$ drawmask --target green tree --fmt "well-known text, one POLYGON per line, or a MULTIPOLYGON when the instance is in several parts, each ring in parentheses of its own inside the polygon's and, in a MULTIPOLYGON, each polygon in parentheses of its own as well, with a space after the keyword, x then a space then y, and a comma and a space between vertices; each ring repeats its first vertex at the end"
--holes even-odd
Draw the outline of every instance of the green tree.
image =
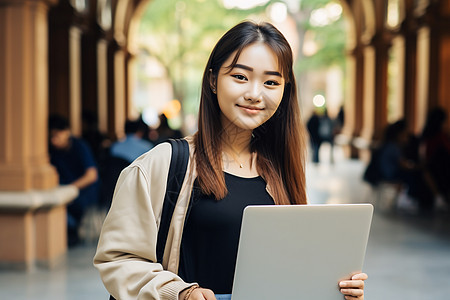
POLYGON ((337 65, 343 69, 345 65, 346 33, 345 22, 342 13, 335 19, 326 21, 320 25, 313 23, 311 17, 316 11, 322 9, 325 13, 327 5, 340 3, 338 1, 322 0, 302 0, 302 10, 294 16, 297 23, 300 36, 304 38, 306 32, 310 32, 318 48, 316 54, 309 56, 303 56, 303 53, 299 53, 299 58, 297 62, 297 72, 304 72, 310 70, 325 69, 333 65, 337 65))
MULTIPOLYGON (((173 85, 174 96, 182 102, 184 112, 193 113, 197 111, 203 69, 212 48, 216 42, 224 32, 241 20, 252 18, 259 19, 266 19, 265 12, 267 7, 276 2, 280 2, 284 0, 270 1, 263 5, 249 10, 229 9, 224 7, 221 0, 152 0, 149 5, 141 21, 140 34, 147 42, 142 44, 142 48, 151 56, 155 57, 164 67, 173 85)), ((311 15, 316 10, 325 8, 330 3, 338 3, 338 0, 301 0, 300 11, 290 12, 291 17, 295 19, 300 42, 295 71, 300 84, 309 70, 316 70, 325 69, 334 64, 344 68, 345 54, 345 23, 342 16, 325 25, 318 26, 311 22, 311 15), (318 46, 317 52, 310 56, 303 56, 302 49, 303 42, 306 32, 311 32, 315 42, 318 46)))
POLYGON ((219 1, 203 0, 182 1, 176 0, 153 0, 149 5, 142 19, 140 29, 140 35, 149 42, 141 45, 149 55, 155 57, 164 67, 173 84, 174 96, 183 102, 184 109, 191 111, 196 110, 198 101, 202 72, 212 48, 216 42, 225 31, 250 15, 262 12, 265 7, 257 7, 249 10, 227 9, 219 1))

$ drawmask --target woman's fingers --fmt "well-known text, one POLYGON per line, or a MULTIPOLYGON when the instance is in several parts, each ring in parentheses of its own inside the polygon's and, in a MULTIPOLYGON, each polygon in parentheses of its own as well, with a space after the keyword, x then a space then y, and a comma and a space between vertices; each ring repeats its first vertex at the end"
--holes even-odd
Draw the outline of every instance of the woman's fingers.
POLYGON ((189 300, 216 300, 216 298, 214 294, 211 290, 207 289, 198 288, 194 290, 188 299, 189 300))
POLYGON ((353 275, 351 279, 354 280, 364 280, 368 279, 368 275, 365 273, 360 273, 353 275))
POLYGON ((349 296, 360 297, 364 295, 364 294, 363 290, 359 289, 341 289, 341 293, 347 296, 349 296))
POLYGON ((349 300, 354 299, 364 300, 364 281, 368 278, 367 274, 363 273, 357 273, 359 274, 354 274, 351 278, 351 280, 345 280, 340 282, 339 284, 341 293, 345 295, 345 299, 349 300))
POLYGON ((209 300, 216 300, 216 299, 215 295, 213 291, 208 289, 202 289, 202 294, 203 292, 204 299, 209 300))
POLYGON ((341 281, 339 285, 342 288, 353 288, 364 289, 364 281, 362 280, 352 280, 348 281, 341 281))

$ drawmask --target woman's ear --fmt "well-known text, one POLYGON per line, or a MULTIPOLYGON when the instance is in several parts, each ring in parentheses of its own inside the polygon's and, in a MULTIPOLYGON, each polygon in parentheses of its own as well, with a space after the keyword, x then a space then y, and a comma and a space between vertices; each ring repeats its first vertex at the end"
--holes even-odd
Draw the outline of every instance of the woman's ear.
POLYGON ((216 84, 217 80, 215 75, 213 74, 212 69, 209 69, 209 81, 210 87, 214 94, 216 94, 216 84))

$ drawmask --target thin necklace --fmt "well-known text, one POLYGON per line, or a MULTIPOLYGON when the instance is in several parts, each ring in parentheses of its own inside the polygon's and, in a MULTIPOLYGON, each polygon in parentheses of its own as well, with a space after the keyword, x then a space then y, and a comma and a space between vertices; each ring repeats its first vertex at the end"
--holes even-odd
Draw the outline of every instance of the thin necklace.
MULTIPOLYGON (((233 159, 237 164, 238 162, 239 167, 242 168, 244 167, 244 164, 242 163, 241 162, 234 154, 232 151, 231 155, 233 159)), ((224 152, 227 154, 228 154, 228 152, 224 152)))

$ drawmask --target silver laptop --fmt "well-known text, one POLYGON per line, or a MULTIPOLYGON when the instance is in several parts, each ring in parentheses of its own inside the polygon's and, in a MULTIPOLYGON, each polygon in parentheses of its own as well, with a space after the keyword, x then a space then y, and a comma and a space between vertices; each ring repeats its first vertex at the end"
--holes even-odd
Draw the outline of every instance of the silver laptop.
POLYGON ((373 211, 372 204, 343 204, 341 205, 307 205, 285 206, 249 206, 244 211, 232 295, 232 300, 272 300, 279 299, 288 300, 301 299, 342 300, 343 296, 339 291, 338 282, 343 279, 348 279, 350 274, 362 271, 366 247, 368 240, 373 211))

